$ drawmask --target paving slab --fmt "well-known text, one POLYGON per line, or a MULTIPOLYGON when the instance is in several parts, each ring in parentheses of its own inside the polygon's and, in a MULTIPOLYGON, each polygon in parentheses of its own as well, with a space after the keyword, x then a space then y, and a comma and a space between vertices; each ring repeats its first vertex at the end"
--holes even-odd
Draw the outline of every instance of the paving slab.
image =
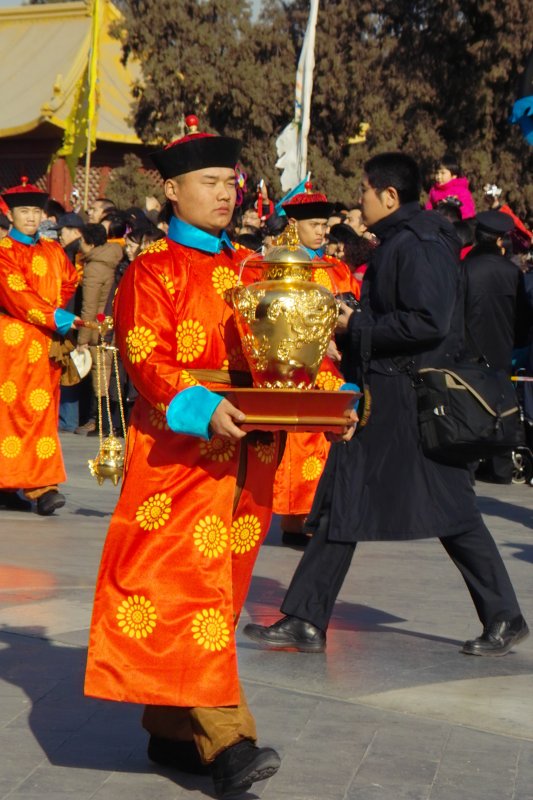
MULTIPOLYGON (((438 542, 360 544, 334 612, 325 655, 261 651, 238 631, 240 671, 263 743, 275 745, 283 759, 279 773, 243 796, 245 800, 496 800, 533 800, 533 637, 504 658, 482 659, 461 655, 460 643, 479 634, 479 623, 460 576, 438 542)), ((146 736, 140 725, 141 708, 130 704, 116 704, 83 697, 82 690, 93 590, 103 541, 120 490, 107 483, 100 488, 87 471, 87 460, 96 454, 98 441, 65 433, 62 440, 69 478, 65 488, 67 506, 52 518, 0 511, 0 800, 141 800, 177 800, 214 797, 211 781, 156 768, 146 758, 146 736)), ((526 486, 495 486, 479 483, 476 489, 484 516, 500 548, 527 617, 533 621, 533 489, 526 486)), ((273 621, 303 550, 283 546, 276 517, 259 556, 241 624, 273 621)))

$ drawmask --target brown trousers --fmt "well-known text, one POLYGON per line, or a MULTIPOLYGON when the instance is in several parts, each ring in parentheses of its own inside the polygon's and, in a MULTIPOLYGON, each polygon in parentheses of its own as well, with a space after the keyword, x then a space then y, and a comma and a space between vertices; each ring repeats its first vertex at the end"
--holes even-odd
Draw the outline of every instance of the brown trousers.
POLYGON ((142 725, 151 735, 176 741, 194 741, 203 763, 211 763, 220 752, 243 739, 249 739, 255 742, 257 738, 255 722, 247 704, 242 685, 240 691, 240 704, 236 706, 206 708, 200 707, 146 706, 143 714, 142 725))
POLYGON ((32 489, 23 489, 24 494, 28 500, 32 501, 36 501, 43 495, 49 491, 58 491, 58 485, 52 485, 48 486, 32 489))

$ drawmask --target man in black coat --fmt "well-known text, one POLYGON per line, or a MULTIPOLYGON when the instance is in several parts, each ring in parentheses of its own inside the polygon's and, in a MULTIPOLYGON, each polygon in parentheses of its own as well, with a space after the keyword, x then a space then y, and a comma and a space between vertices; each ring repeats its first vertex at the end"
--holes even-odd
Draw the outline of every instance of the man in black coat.
POLYGON ((420 179, 416 162, 402 153, 386 153, 368 160, 361 189, 364 222, 380 241, 364 279, 360 311, 354 312, 342 304, 338 325, 344 377, 349 381, 359 378, 361 361, 369 361, 367 379, 372 399, 370 419, 351 441, 333 444, 307 524, 314 534, 295 573, 281 609, 285 616, 269 627, 249 623, 243 630, 248 637, 267 647, 296 649, 305 652, 321 652, 326 646, 326 629, 358 541, 405 540, 438 537, 464 578, 484 630, 479 637, 463 644, 462 652, 474 655, 503 655, 529 634, 503 561, 477 507, 467 467, 452 466, 424 456, 421 447, 417 419, 416 396, 403 364, 412 360, 415 371, 426 366, 442 366, 453 361, 462 349, 464 318, 461 270, 458 259, 459 244, 451 224, 438 213, 419 210, 420 179))
MULTIPOLYGON (((523 283, 523 276, 518 266, 506 256, 506 251, 511 249, 510 243, 505 248, 505 240, 514 229, 514 220, 507 214, 494 210, 477 214, 475 236, 477 242, 465 260, 466 293, 465 314, 465 324, 467 335, 467 344, 475 357, 482 354, 492 367, 511 373, 513 346, 525 343, 531 315, 523 283), (517 341, 522 333, 524 342, 517 341)), ((478 471, 484 480, 496 483, 508 484, 512 482, 513 465, 511 451, 486 460, 478 471)))

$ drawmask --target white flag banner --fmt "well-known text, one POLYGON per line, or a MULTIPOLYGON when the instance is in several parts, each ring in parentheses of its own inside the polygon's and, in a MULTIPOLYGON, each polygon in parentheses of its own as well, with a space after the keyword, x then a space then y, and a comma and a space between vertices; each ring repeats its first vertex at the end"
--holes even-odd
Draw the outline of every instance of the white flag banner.
POLYGON ((280 179, 283 191, 288 191, 304 179, 307 171, 307 144, 310 125, 310 116, 315 58, 314 52, 319 0, 311 0, 308 22, 301 51, 296 75, 295 96, 295 113, 294 118, 282 132, 276 142, 278 158, 276 166, 283 171, 280 179))

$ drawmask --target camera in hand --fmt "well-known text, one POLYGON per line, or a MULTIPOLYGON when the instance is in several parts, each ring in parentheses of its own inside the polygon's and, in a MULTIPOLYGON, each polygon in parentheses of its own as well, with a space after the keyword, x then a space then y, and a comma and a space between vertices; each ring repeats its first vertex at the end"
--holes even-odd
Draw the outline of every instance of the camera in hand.
POLYGON ((335 295, 335 299, 344 303, 350 308, 355 311, 359 310, 360 305, 354 294, 348 291, 346 292, 342 292, 335 295))

